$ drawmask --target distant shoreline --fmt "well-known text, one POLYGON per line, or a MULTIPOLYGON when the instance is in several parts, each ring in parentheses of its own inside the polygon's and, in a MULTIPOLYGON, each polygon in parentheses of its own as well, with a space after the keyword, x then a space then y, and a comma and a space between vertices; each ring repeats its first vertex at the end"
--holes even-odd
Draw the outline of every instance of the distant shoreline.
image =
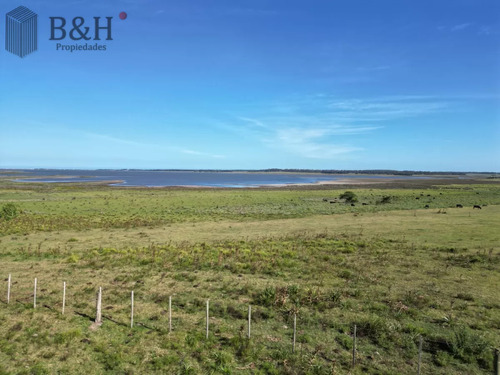
POLYGON ((136 188, 210 189, 259 189, 292 188, 319 189, 338 186, 388 186, 392 184, 427 184, 431 181, 437 181, 458 182, 468 180, 494 181, 497 175, 479 174, 424 174, 412 175, 383 173, 373 174, 349 173, 344 174, 315 172, 311 171, 301 173, 297 171, 267 171, 263 172, 253 171, 238 172, 234 171, 219 171, 215 172, 203 171, 111 170, 39 170, 19 170, 0 173, 0 181, 9 181, 17 186, 35 184, 75 185, 86 186, 107 186, 113 188, 136 188))
POLYGON ((16 174, 52 171, 75 171, 102 172, 106 171, 119 172, 178 172, 201 173, 250 173, 291 174, 315 174, 338 175, 373 175, 396 176, 454 176, 477 175, 489 175, 500 176, 500 172, 484 171, 434 171, 412 170, 369 169, 352 170, 328 169, 257 169, 119 169, 96 169, 62 168, 26 168, 22 169, 6 168, 0 168, 0 175, 12 174, 16 174))

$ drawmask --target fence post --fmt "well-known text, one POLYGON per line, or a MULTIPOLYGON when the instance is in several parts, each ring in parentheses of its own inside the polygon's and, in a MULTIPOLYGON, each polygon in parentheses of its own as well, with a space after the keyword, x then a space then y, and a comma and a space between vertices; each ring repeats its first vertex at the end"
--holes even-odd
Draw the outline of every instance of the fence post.
POLYGON ((250 340, 251 334, 251 305, 249 305, 248 308, 248 337, 250 340))
POLYGON ((62 313, 64 316, 65 310, 66 293, 66 282, 63 282, 63 292, 62 309, 62 313))
POLYGON ((172 296, 169 296, 169 309, 168 307, 169 313, 169 333, 173 332, 172 331, 172 296))
POLYGON ((134 291, 131 291, 131 321, 130 325, 132 329, 133 328, 134 320, 134 291))
POLYGON ((36 307, 36 302, 37 286, 37 278, 35 278, 34 281, 34 295, 33 306, 35 310, 36 307))
POLYGON ((102 287, 99 287, 99 289, 97 295, 96 312, 96 316, 95 323, 100 324, 102 324, 102 287))
POLYGON ((418 356, 418 366, 417 370, 418 375, 422 374, 421 373, 421 364, 422 350, 423 338, 420 334, 419 339, 418 356))
POLYGON ((7 294, 7 304, 11 303, 10 302, 11 283, 11 274, 9 274, 8 277, 7 294))
POLYGON ((354 327, 353 338, 353 343, 352 360, 352 367, 355 367, 356 361, 356 339, 357 327, 355 323, 354 327))
POLYGON ((496 375, 500 375, 500 349, 495 349, 495 361, 494 365, 496 371, 495 373, 496 375))
POLYGON ((206 339, 208 339, 209 335, 209 300, 207 300, 206 303, 206 339))
POLYGON ((292 352, 295 352, 296 340, 296 313, 294 313, 293 330, 293 343, 292 352))

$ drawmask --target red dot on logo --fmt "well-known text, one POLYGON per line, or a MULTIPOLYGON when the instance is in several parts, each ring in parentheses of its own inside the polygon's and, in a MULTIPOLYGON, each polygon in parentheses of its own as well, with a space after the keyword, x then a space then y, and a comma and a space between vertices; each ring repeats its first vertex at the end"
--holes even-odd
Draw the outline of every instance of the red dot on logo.
POLYGON ((122 12, 119 14, 119 18, 122 20, 125 20, 127 18, 127 14, 126 12, 122 12))

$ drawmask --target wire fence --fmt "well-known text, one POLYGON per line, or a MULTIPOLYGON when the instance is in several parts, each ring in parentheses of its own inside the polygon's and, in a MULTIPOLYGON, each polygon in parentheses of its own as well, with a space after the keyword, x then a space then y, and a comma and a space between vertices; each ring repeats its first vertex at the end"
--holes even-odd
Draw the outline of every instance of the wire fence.
MULTIPOLYGON (((177 328, 173 322, 176 312, 174 295, 168 295, 167 329, 135 320, 136 304, 134 290, 130 290, 129 315, 129 322, 125 323, 121 320, 116 319, 108 314, 103 314, 103 298, 106 298, 102 287, 97 288, 95 300, 95 313, 91 314, 73 309, 74 314, 87 318, 93 321, 92 327, 96 328, 102 325, 104 320, 132 329, 136 326, 140 326, 169 335, 177 328)), ((5 304, 9 305, 17 302, 26 305, 30 305, 34 309, 45 308, 59 313, 63 315, 67 314, 68 298, 66 281, 62 281, 60 293, 60 303, 53 303, 58 291, 50 291, 41 288, 41 292, 51 295, 52 306, 46 303, 40 303, 40 285, 37 278, 33 278, 33 287, 31 295, 27 298, 26 284, 18 290, 19 298, 13 299, 13 276, 9 274, 7 280, 7 287, 5 304)), ((422 353, 425 345, 429 347, 441 345, 444 343, 418 335, 418 348, 415 373, 419 375, 423 373, 422 353)), ((356 323, 349 327, 352 346, 351 357, 352 355, 351 367, 355 368, 358 363, 359 352, 358 347, 358 327, 356 323)), ((210 299, 205 299, 205 339, 209 339, 211 318, 213 318, 210 299)), ((293 330, 290 344, 292 353, 296 352, 298 320, 299 314, 295 311, 292 316, 293 330)), ((247 313, 246 320, 246 337, 249 341, 253 337, 252 328, 252 305, 248 304, 246 308, 247 313)), ((493 374, 500 375, 500 350, 496 348, 489 348, 493 353, 493 374)), ((78 304, 81 308, 85 305, 89 306, 88 301, 78 304)), ((76 299, 77 295, 72 297, 76 299)))

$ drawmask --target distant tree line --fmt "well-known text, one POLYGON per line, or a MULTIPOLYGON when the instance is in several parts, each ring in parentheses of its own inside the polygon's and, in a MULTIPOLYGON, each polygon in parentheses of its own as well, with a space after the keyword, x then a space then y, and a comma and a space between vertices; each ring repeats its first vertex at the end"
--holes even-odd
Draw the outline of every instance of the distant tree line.
POLYGON ((397 170, 377 169, 371 170, 343 170, 327 169, 329 170, 321 169, 288 169, 270 168, 268 169, 249 170, 245 169, 201 169, 197 170, 189 169, 156 169, 152 171, 172 171, 195 172, 250 172, 257 173, 261 172, 286 173, 312 173, 335 174, 343 175, 348 174, 382 175, 398 175, 402 176, 425 175, 453 175, 482 174, 499 175, 495 172, 469 172, 435 171, 419 171, 405 170, 401 171, 397 170))
MULTIPOLYGON (((402 170, 378 169, 350 170, 322 169, 290 169, 270 168, 268 169, 188 169, 96 169, 105 171, 110 170, 133 171, 144 171, 183 172, 250 172, 257 173, 261 172, 286 173, 312 173, 335 174, 343 175, 348 174, 381 175, 397 175, 401 176, 424 175, 456 175, 460 176, 470 174, 483 174, 494 175, 487 178, 499 178, 500 174, 496 172, 491 172, 465 171, 461 172, 451 171, 424 171, 402 170)), ((42 168, 34 169, 34 171, 45 170, 49 170, 42 168)))

